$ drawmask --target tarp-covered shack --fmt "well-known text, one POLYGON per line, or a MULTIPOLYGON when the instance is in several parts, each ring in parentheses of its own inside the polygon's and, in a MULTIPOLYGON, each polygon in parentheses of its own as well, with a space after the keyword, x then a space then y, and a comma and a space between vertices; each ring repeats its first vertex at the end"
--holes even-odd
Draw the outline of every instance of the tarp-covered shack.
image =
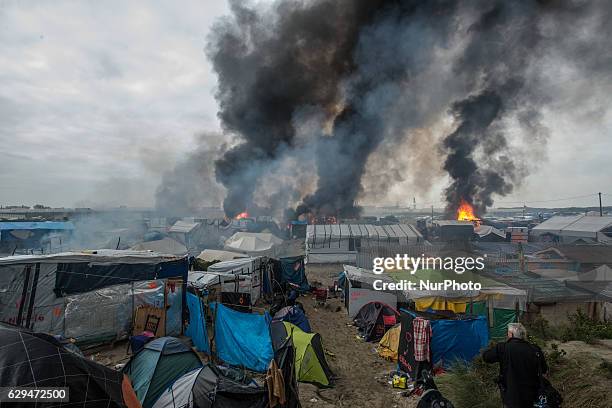
POLYGON ((169 334, 180 334, 182 327, 182 315, 184 308, 184 285, 187 281, 188 265, 187 259, 150 252, 105 250, 83 252, 72 252, 41 256, 16 256, 0 258, 0 321, 42 332, 61 335, 73 338, 82 343, 101 343, 125 337, 131 332, 134 313, 139 306, 147 306, 164 310, 164 333, 169 334))

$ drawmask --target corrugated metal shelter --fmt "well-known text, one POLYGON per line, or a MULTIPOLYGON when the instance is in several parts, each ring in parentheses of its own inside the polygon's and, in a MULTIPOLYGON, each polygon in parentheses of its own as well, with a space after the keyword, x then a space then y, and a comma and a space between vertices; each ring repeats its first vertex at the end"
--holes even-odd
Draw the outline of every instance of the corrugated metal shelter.
POLYGON ((201 223, 188 220, 179 220, 172 225, 168 230, 168 233, 170 237, 181 243, 187 248, 189 255, 194 256, 200 253, 202 248, 200 247, 205 237, 205 229, 203 228, 201 223))
POLYGON ((390 245, 406 245, 422 243, 423 238, 416 228, 408 224, 375 225, 365 224, 325 224, 321 225, 308 225, 306 233, 306 247, 307 263, 355 263, 357 252, 362 248, 378 248, 390 245))

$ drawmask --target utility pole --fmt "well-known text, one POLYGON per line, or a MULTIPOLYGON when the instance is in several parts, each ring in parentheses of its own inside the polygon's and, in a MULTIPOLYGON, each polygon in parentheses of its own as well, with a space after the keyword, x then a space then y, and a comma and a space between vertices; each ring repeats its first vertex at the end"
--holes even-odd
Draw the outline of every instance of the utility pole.
POLYGON ((601 218, 603 215, 602 200, 601 196, 602 198, 602 193, 600 192, 598 193, 599 197, 599 204, 600 214, 601 218))

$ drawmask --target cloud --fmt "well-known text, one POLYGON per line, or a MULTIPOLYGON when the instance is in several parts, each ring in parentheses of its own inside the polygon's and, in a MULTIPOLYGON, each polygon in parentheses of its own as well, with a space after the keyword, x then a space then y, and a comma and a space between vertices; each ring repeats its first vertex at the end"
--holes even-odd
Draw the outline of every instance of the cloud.
MULTIPOLYGON (((10 2, 0 7, 0 170, 0 204, 43 202, 47 204, 68 206, 84 200, 104 204, 110 181, 123 180, 122 185, 143 190, 124 195, 125 205, 152 205, 155 188, 163 171, 172 166, 176 158, 193 147, 195 135, 205 130, 218 130, 213 92, 216 82, 203 51, 208 28, 214 19, 227 11, 224 2, 183 1, 179 6, 173 2, 124 2, 120 1, 88 2, 55 1, 34 3, 10 2)), ((112 202, 120 201, 119 197, 112 197, 112 202)))

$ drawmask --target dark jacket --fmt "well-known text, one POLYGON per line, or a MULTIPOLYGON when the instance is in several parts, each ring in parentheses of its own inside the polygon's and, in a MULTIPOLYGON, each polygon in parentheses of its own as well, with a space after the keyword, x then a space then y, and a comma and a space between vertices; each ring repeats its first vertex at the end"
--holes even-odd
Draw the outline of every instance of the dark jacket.
POLYGON ((538 347, 523 340, 512 338, 505 342, 497 344, 483 352, 483 360, 488 363, 500 363, 500 389, 503 403, 509 408, 531 408, 536 399, 540 383, 538 372, 538 364, 542 373, 546 373, 548 369, 542 350, 538 347))

